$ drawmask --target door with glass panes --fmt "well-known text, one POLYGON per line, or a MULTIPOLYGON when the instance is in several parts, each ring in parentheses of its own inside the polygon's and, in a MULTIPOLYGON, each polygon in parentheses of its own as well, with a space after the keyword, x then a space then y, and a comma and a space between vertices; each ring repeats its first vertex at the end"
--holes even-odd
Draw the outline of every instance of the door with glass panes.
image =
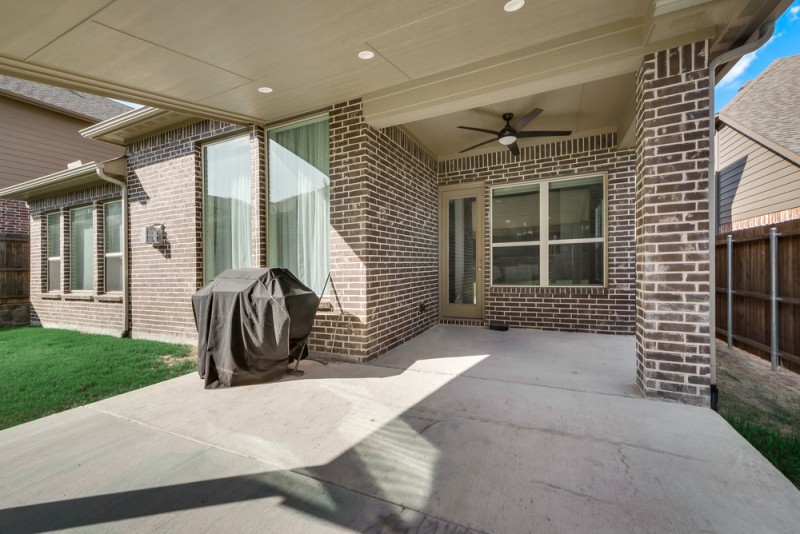
POLYGON ((483 318, 484 272, 483 236, 484 220, 484 184, 461 184, 453 186, 441 186, 439 196, 440 234, 440 316, 452 318, 479 319, 483 318))

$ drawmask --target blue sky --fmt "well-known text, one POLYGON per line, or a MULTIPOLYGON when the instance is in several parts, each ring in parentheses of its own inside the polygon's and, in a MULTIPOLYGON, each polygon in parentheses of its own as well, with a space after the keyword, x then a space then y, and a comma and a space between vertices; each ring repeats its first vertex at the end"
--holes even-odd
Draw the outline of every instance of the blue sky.
POLYGON ((800 0, 795 0, 790 7, 777 21, 773 37, 766 44, 756 51, 741 58, 722 80, 717 83, 715 97, 715 111, 718 111, 733 98, 740 88, 748 81, 756 77, 777 58, 800 54, 800 0))

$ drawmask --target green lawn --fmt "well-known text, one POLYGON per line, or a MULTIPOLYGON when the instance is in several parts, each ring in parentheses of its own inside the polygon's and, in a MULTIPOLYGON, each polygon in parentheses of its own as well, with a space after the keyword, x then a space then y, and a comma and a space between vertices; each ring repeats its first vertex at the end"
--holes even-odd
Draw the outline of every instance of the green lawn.
POLYGON ((800 379, 788 370, 777 373, 771 371, 769 363, 737 349, 732 351, 718 343, 717 348, 717 372, 719 391, 719 413, 766 458, 800 489, 800 379))
POLYGON ((124 339, 108 336, 90 335, 69 331, 31 327, 0 328, 0 430, 48 415, 136 389, 185 374, 195 369, 194 359, 177 359, 187 356, 190 350, 188 346, 142 340, 124 339))
POLYGON ((791 481, 800 489, 800 434, 783 432, 775 427, 763 424, 747 416, 727 416, 728 422, 766 458, 791 481))

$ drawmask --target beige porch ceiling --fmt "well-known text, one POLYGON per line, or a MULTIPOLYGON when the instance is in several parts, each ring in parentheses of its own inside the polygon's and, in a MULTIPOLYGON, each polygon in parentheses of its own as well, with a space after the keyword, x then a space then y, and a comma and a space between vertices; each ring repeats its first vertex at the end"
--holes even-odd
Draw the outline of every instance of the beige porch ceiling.
MULTIPOLYGON (((334 103, 362 97, 367 120, 376 128, 419 121, 466 110, 491 111, 496 102, 537 102, 535 96, 565 89, 566 98, 608 78, 620 79, 636 70, 644 54, 704 38, 715 39, 712 54, 746 40, 771 13, 787 8, 789 0, 562 0, 556 1, 530 0, 516 14, 503 11, 504 0, 343 0, 339 1, 191 0, 87 0, 58 3, 4 0, 0 28, 0 73, 129 100, 168 110, 243 123, 270 123, 323 108, 334 103), (366 62, 357 58, 358 51, 372 49, 377 57, 366 62), (265 95, 255 89, 269 85, 275 91, 265 95)), ((558 112, 548 111, 532 128, 551 127, 575 129, 575 110, 558 112)), ((580 114, 596 115, 591 105, 606 107, 606 102, 583 103, 580 114)))

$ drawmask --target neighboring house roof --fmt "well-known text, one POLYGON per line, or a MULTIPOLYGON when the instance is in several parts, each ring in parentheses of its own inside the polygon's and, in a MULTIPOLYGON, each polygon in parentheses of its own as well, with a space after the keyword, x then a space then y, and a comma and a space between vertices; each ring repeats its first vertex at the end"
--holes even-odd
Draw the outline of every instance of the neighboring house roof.
POLYGON ((82 92, 56 87, 3 75, 0 75, 0 93, 23 100, 68 114, 96 122, 105 120, 131 110, 128 106, 106 98, 82 92))
POLYGON ((126 174, 126 158, 122 157, 104 162, 95 162, 81 163, 76 166, 45 176, 31 180, 0 190, 0 198, 29 201, 68 192, 76 189, 94 186, 108 181, 103 176, 118 180, 123 180, 126 174))
POLYGON ((719 113, 720 120, 745 134, 774 151, 795 162, 800 164, 800 108, 797 101, 800 94, 800 55, 776 59, 762 74, 742 88, 739 92, 719 113))

